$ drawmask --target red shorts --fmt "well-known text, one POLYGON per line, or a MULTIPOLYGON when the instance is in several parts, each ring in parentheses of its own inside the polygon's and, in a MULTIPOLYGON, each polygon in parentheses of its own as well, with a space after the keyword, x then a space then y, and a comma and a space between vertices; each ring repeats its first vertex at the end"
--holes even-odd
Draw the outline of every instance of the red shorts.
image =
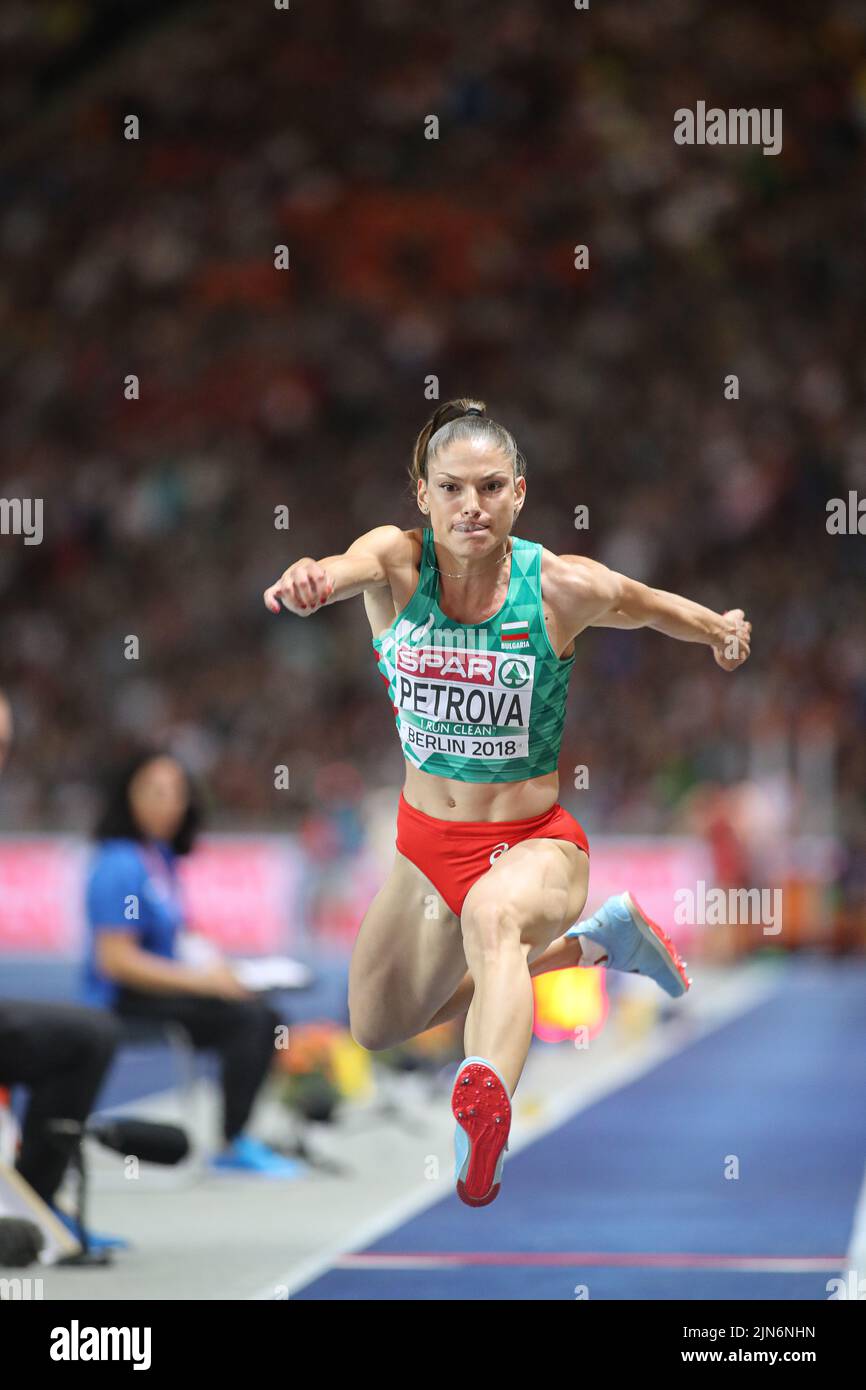
POLYGON ((459 917, 467 892, 479 878, 490 869, 501 853, 524 840, 535 838, 553 838, 569 840, 589 855, 588 838, 578 822, 558 803, 539 816, 510 822, 452 821, 431 817, 409 804, 401 791, 398 807, 396 848, 428 878, 452 912, 459 917))

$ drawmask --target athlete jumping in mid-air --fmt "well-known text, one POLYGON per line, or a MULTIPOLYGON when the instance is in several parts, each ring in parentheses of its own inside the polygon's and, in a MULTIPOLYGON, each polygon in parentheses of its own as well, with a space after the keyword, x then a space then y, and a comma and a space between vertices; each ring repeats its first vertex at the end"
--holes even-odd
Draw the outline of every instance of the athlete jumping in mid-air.
POLYGON ((734 670, 748 658, 751 627, 740 609, 718 614, 684 598, 643 585, 582 556, 557 554, 511 533, 526 498, 525 462, 508 430, 485 415, 482 402, 461 399, 438 407, 418 437, 411 471, 419 507, 431 525, 405 531, 387 524, 363 534, 342 555, 298 559, 264 595, 267 608, 307 617, 323 606, 363 593, 380 672, 387 683, 407 766, 399 801, 395 864, 362 920, 350 966, 349 1005, 352 1034, 367 1049, 385 1049, 467 1011, 464 1039, 467 1054, 453 1085, 457 1191, 467 1205, 484 1206, 498 1195, 511 1118, 510 1102, 526 1061, 533 1029, 532 975, 581 963, 646 974, 675 998, 691 984, 673 944, 626 893, 610 898, 588 922, 578 921, 587 896, 589 851, 585 831, 558 802, 558 757, 575 640, 587 627, 652 628, 666 636, 709 645, 722 669, 734 670))

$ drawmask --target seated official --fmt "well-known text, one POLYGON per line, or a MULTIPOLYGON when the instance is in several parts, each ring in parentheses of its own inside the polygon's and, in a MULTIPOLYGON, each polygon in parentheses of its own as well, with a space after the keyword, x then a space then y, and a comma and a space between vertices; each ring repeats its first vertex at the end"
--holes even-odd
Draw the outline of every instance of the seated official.
POLYGON ((199 1047, 215 1049, 220 1056, 225 1150, 214 1160, 215 1166, 289 1177, 298 1174, 299 1167, 243 1132, 255 1099, 273 1060, 278 1013, 243 987, 223 957, 201 966, 180 959, 179 948, 184 918, 177 869, 177 858, 191 850, 199 822, 199 811, 186 772, 172 755, 152 751, 138 756, 117 776, 109 790, 96 833, 98 845, 89 873, 86 902, 89 941, 85 972, 85 988, 88 1001, 101 1004, 124 1018, 179 1022, 199 1047))
MULTIPOLYGON (((15 1168, 78 1240, 82 1237, 77 1221, 57 1207, 55 1198, 78 1139, 53 1132, 56 1121, 86 1122, 112 1062, 120 1034, 118 1020, 101 1010, 62 1003, 0 999, 0 1086, 24 1086, 29 1094, 22 1122, 21 1145, 15 1168)), ((125 1240, 88 1233, 88 1243, 92 1249, 125 1245, 125 1240)))
MULTIPOLYGON (((61 1133, 55 1127, 58 1122, 73 1122, 77 1127, 85 1124, 111 1065, 120 1034, 118 1022, 104 1011, 60 1003, 48 1003, 4 998, 0 1000, 0 1087, 22 1086, 28 1093, 16 1166, 21 1175, 79 1241, 84 1235, 75 1219, 55 1206, 55 1197, 79 1139, 61 1133)), ((11 751, 14 728, 11 703, 0 690, 0 774, 11 751)), ((7 1252, 0 1251, 0 1262, 21 1248, 20 1221, 5 1228, 9 1241, 0 1243, 7 1252)), ((86 1239, 91 1249, 126 1245, 122 1238, 99 1236, 88 1230, 86 1239)))

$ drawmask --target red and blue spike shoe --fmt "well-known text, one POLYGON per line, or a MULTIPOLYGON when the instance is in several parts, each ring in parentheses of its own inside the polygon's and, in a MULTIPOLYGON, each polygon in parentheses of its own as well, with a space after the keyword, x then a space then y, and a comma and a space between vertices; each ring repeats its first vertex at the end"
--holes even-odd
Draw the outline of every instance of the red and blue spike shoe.
POLYGON ((465 1204, 472 1206, 484 1206, 494 1201, 499 1192, 505 1151, 508 1147, 511 1119, 511 1106, 507 1088, 499 1072, 482 1057, 466 1058, 458 1071, 452 1094, 452 1112, 457 1122, 455 1133, 455 1176, 458 1195, 465 1204))
POLYGON ((640 907, 629 891, 608 899, 589 921, 576 923, 565 935, 569 937, 584 936, 598 943, 608 955, 606 968, 645 975, 652 979, 671 997, 681 997, 689 988, 692 982, 686 973, 687 962, 681 959, 672 940, 662 928, 652 921, 640 907))

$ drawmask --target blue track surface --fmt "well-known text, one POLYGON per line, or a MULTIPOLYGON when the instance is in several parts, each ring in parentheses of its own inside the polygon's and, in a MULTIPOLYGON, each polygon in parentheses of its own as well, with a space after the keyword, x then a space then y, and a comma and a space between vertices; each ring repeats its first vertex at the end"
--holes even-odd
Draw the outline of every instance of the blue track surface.
MULTIPOLYGON (((585 1289, 590 1299, 662 1299, 825 1300, 827 1281, 842 1271, 866 1159, 866 961, 828 962, 798 956, 786 964, 769 999, 598 1102, 506 1161, 502 1193, 490 1207, 470 1211, 452 1194, 290 1296, 294 1299, 477 1300, 574 1299, 585 1289), (670 1267, 677 1255, 729 1259, 770 1257, 817 1261, 815 1269, 670 1267), (407 1267, 357 1267, 357 1257, 407 1257, 407 1267), (425 1254, 454 1256, 447 1267, 418 1267, 425 1254), (730 1155, 739 1159, 739 1178, 723 1177, 730 1155)), ((173 1083, 165 1049, 123 1052, 98 1103, 101 1110, 173 1083)), ((0 993, 17 997, 70 998, 75 978, 69 966, 6 960, 0 993)), ((317 991, 290 998, 291 1018, 345 1015, 345 971, 323 973, 317 991)))
POLYGON ((439 1268, 354 1268, 351 1257, 296 1293, 292 1299, 574 1299, 576 1286, 585 1285, 591 1299, 827 1299, 826 1283, 843 1267, 866 1157, 866 963, 827 963, 801 958, 780 973, 778 988, 768 1000, 579 1114, 506 1162, 502 1192, 492 1206, 472 1211, 455 1196, 439 1202, 368 1248, 363 1255, 481 1252, 513 1263, 439 1268), (658 1267, 648 1262, 675 1253, 739 1257, 827 1257, 829 1267, 797 1272, 658 1267), (568 1252, 592 1252, 595 1259, 618 1253, 636 1256, 634 1267, 605 1267, 568 1252), (739 1159, 739 1179, 723 1177, 729 1154, 739 1159), (527 1258, 553 1259, 564 1254, 561 1264, 529 1263, 527 1258))

